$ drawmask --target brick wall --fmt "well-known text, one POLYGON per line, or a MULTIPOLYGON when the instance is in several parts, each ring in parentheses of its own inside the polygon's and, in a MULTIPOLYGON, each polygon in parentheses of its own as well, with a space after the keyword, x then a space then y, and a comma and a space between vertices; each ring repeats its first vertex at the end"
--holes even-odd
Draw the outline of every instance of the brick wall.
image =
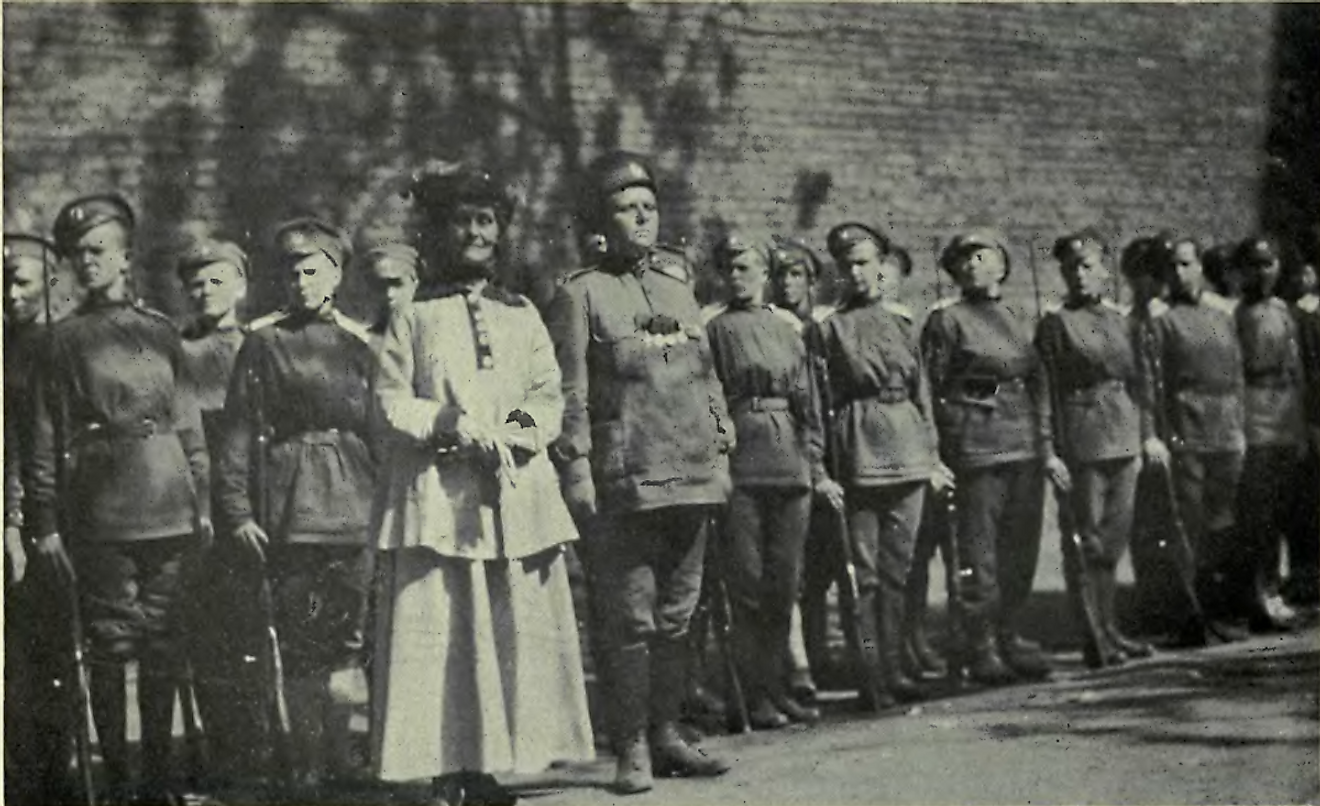
MULTIPOLYGON (((319 211, 359 230, 398 228, 402 211, 391 191, 407 167, 431 156, 493 157, 513 169, 527 197, 515 236, 519 262, 545 278, 573 261, 566 176, 601 149, 615 145, 653 152, 667 179, 664 197, 667 235, 699 247, 710 234, 727 227, 799 235, 819 246, 829 225, 849 217, 881 224, 912 249, 919 263, 912 294, 930 301, 939 291, 932 246, 964 224, 998 224, 1015 242, 1014 292, 1031 293, 1029 265, 1036 261, 1047 297, 1060 288, 1046 254, 1054 235, 1095 223, 1119 241, 1161 225, 1181 227, 1211 240, 1242 236, 1256 226, 1269 113, 1275 10, 1268 5, 749 5, 478 6, 102 4, 9 4, 4 11, 4 154, 6 207, 24 207, 46 222, 73 195, 117 186, 140 207, 145 221, 138 283, 158 304, 178 310, 167 256, 182 234, 206 228, 250 243, 259 257, 270 224, 293 213, 319 211)), ((258 270, 259 309, 276 304, 269 272, 258 270)))

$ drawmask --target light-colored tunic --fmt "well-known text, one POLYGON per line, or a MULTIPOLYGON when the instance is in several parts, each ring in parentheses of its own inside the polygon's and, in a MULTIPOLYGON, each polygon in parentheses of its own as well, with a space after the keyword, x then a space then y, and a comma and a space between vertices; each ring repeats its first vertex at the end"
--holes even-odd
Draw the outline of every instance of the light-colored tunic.
POLYGON ((465 770, 535 772, 556 760, 586 760, 594 755, 575 618, 562 547, 577 537, 544 447, 559 434, 563 409, 558 368, 546 329, 532 306, 494 290, 417 302, 394 315, 381 347, 377 396, 389 433, 383 464, 388 475, 378 505, 378 545, 382 553, 373 677, 373 768, 382 780, 405 781, 465 770), (518 466, 501 478, 490 465, 454 454, 437 458, 436 440, 452 429, 460 415, 479 419, 488 429, 507 428, 507 419, 520 420, 518 466))

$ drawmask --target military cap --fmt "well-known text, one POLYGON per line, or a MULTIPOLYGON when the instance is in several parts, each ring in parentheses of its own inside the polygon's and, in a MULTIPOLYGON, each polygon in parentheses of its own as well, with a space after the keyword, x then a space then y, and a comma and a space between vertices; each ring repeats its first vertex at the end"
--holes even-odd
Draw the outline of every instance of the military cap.
POLYGON ((1268 236, 1257 236, 1243 241, 1237 246, 1234 257, 1234 262, 1238 265, 1244 267, 1268 266, 1276 262, 1283 262, 1283 251, 1275 240, 1268 236))
POLYGON ((188 246, 179 257, 177 261, 177 273, 182 278, 204 267, 218 263, 226 263, 235 267, 240 275, 246 277, 249 267, 247 255, 238 245, 232 242, 212 239, 199 239, 188 246))
POLYGON ((657 188, 654 172, 642 156, 628 152, 612 152, 597 159, 589 169, 590 182, 589 193, 596 198, 603 198, 630 187, 639 186, 646 187, 655 192, 657 188))
POLYGON ((836 261, 840 260, 851 248, 864 241, 874 242, 881 254, 887 254, 890 250, 892 245, 890 240, 876 229, 865 224, 854 222, 846 222, 833 227, 826 236, 827 250, 836 261))
POLYGON ((1147 278, 1162 279, 1163 265, 1168 260, 1168 246, 1160 236, 1154 237, 1141 237, 1129 242, 1123 249, 1119 260, 1121 273, 1128 278, 1147 278))
POLYGON ((722 272, 728 271, 734 259, 740 255, 751 252, 757 255, 769 270, 771 256, 769 250, 763 245, 751 239, 737 233, 729 233, 719 240, 714 249, 714 256, 717 269, 722 272))
POLYGON ((985 248, 998 249, 1003 256, 1005 263, 1005 280, 1011 270, 1011 262, 1004 237, 990 228, 973 228, 955 235, 943 251, 940 258, 940 265, 945 271, 952 272, 959 261, 967 255, 979 249, 985 248))
POLYGON ((1098 251, 1102 256, 1108 253, 1108 247, 1104 239, 1098 231, 1092 227, 1087 227, 1075 232, 1058 238, 1053 245, 1052 254, 1055 259, 1061 263, 1079 259, 1090 251, 1098 251))
POLYGON ((801 265, 806 269, 809 278, 813 280, 820 275, 821 267, 820 260, 812 249, 804 243, 793 239, 777 239, 774 247, 771 251, 771 271, 776 274, 783 271, 792 266, 801 265))
POLYGON ((319 253, 324 253, 341 268, 347 260, 351 252, 348 238, 340 229, 317 218, 311 217, 302 217, 285 222, 277 226, 273 240, 280 258, 285 261, 296 260, 319 253))
POLYGON ((3 257, 6 264, 12 259, 28 258, 45 262, 52 262, 58 259, 58 251, 54 243, 43 237, 35 234, 18 232, 14 233, 5 233, 3 237, 3 257))
POLYGON ((391 261, 410 266, 413 271, 417 271, 420 264, 420 259, 418 251, 410 245, 399 242, 387 242, 372 246, 362 256, 362 266, 371 267, 380 262, 391 261))
POLYGON ((65 205, 57 215, 53 228, 54 241, 61 251, 68 251, 83 234, 101 225, 112 222, 120 224, 130 234, 135 228, 136 219, 132 207, 118 194, 108 193, 81 197, 65 205))
POLYGON ((412 174, 408 195, 421 210, 431 216, 441 216, 459 204, 488 205, 493 208, 502 226, 507 225, 511 219, 517 200, 512 188, 496 172, 483 167, 452 162, 432 161, 412 174))

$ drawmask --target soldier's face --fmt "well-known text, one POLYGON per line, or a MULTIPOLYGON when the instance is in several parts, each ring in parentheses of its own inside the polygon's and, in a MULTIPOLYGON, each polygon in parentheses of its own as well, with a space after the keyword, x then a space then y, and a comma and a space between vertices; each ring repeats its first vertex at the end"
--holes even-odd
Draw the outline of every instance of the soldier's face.
POLYGON ((1005 277, 1007 266, 1002 251, 993 247, 980 247, 969 253, 963 260, 960 276, 965 290, 980 292, 987 292, 996 289, 1005 277))
POLYGON ((1261 291, 1264 295, 1268 296, 1273 294, 1278 284, 1281 274, 1281 263, 1276 259, 1269 264, 1256 267, 1255 270, 1261 291))
POLYGON ((1203 269, 1195 244, 1187 241, 1177 243, 1174 249, 1173 258, 1174 279, 1177 290, 1185 293, 1199 289, 1202 283, 1203 269))
POLYGON ((1297 278, 1298 292, 1303 295, 1316 293, 1320 285, 1320 277, 1317 273, 1316 267, 1311 264, 1304 264, 1299 270, 1297 278))
POLYGON ((646 186, 632 186, 609 195, 605 206, 607 222, 611 230, 606 237, 612 249, 618 247, 627 252, 639 252, 654 246, 658 238, 659 216, 657 202, 654 192, 646 186))
POLYGON ((17 323, 29 323, 37 319, 42 306, 42 294, 43 266, 41 260, 26 256, 7 259, 4 265, 5 299, 5 316, 11 321, 17 323))
POLYGON ((291 265, 289 271, 292 301, 296 308, 309 311, 320 310, 331 303, 342 276, 342 268, 324 251, 303 257, 291 265))
POLYGON ((418 283, 418 278, 412 267, 391 259, 380 259, 371 266, 369 273, 369 282, 377 298, 379 308, 383 311, 392 311, 413 300, 418 283))
POLYGON ((471 266, 483 266, 494 262, 500 235, 499 220, 493 207, 461 204, 454 209, 446 222, 449 243, 453 245, 455 256, 461 263, 471 266))
POLYGON ((1103 295, 1109 278, 1109 272, 1103 261, 1102 252, 1098 249, 1088 249, 1079 256, 1068 260, 1064 265, 1063 275, 1070 294, 1074 296, 1087 297, 1098 297, 1103 295))
POLYGON ((200 316, 218 321, 233 312, 246 294, 246 281, 237 267, 227 262, 217 262, 197 269, 186 281, 186 292, 193 311, 200 316))
POLYGON ((733 299, 744 302, 761 300, 767 279, 768 269, 765 260, 755 251, 746 251, 734 257, 728 267, 726 281, 733 299))
POLYGON ((779 300, 785 306, 796 309, 804 304, 808 300, 810 285, 810 277, 804 266, 800 264, 790 264, 778 272, 776 283, 779 300))
POLYGON ((70 250, 70 258, 81 284, 89 291, 103 291, 125 281, 130 265, 128 237, 122 226, 115 222, 107 222, 89 230, 78 239, 70 250))
POLYGON ((892 295, 896 288, 899 276, 899 268, 882 255, 877 244, 869 240, 864 240, 852 245, 842 257, 840 264, 841 273, 848 279, 852 295, 867 299, 885 298, 892 295))

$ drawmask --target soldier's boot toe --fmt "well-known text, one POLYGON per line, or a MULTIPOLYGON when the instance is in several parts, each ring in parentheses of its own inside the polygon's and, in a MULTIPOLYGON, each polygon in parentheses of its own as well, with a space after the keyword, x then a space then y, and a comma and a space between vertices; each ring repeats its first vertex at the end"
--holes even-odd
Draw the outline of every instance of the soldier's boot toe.
POLYGON ((1000 655, 992 640, 984 640, 970 650, 967 660, 967 672, 970 679, 977 683, 988 686, 998 686, 1007 685, 1017 682, 1018 678, 1013 669, 1008 666, 1000 655))
POLYGON ((731 766, 722 759, 687 743, 678 731, 675 723, 663 723, 652 728, 649 739, 652 771, 655 775, 667 777, 717 777, 728 772, 731 766))
POLYGON ((615 776, 611 790, 620 795, 632 795, 650 791, 653 787, 653 779, 651 753, 644 730, 633 735, 624 737, 616 746, 617 759, 615 776))
POLYGON ((799 724, 813 724, 819 721, 822 714, 818 708, 798 702, 794 697, 783 695, 773 698, 774 706, 788 718, 791 722, 799 724))
POLYGON ((1114 645, 1127 657, 1136 659, 1152 657, 1153 651, 1152 644, 1126 636, 1115 628, 1110 631, 1109 636, 1114 645))
POLYGON ((749 710, 748 715, 750 726, 753 730, 773 730, 787 727, 791 722, 790 718, 765 696, 757 700, 749 710))
POLYGON ((1017 677, 1023 680, 1035 681, 1047 679, 1053 671, 1053 666, 1038 644, 1015 635, 1001 638, 998 647, 1003 661, 1017 677))

